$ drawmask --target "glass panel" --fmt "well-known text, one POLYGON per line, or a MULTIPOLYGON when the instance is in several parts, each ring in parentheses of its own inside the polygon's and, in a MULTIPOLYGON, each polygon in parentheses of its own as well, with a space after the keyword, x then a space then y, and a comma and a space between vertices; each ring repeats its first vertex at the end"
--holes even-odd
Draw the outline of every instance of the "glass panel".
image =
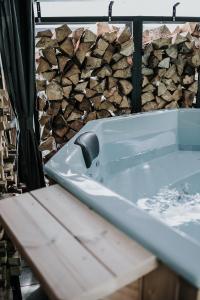
POLYGON ((160 109, 187 108, 195 106, 198 83, 198 69, 200 65, 200 52, 199 48, 200 44, 199 35, 200 37, 199 25, 195 23, 187 23, 183 24, 144 24, 143 33, 143 47, 142 72, 143 76, 142 93, 142 110, 145 111, 160 109))

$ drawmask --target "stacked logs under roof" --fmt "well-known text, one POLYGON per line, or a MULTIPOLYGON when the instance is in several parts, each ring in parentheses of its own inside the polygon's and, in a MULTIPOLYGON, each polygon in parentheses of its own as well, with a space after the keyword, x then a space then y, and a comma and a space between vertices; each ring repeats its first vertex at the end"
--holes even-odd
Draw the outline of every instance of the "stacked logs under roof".
POLYGON ((37 33, 36 48, 40 50, 37 59, 37 80, 36 80, 38 96, 37 107, 40 112, 40 123, 42 127, 42 142, 40 146, 40 150, 55 150, 73 137, 82 127, 86 123, 91 120, 130 113, 130 97, 133 87, 131 83, 132 69, 133 62, 132 57, 134 47, 133 38, 128 26, 121 29, 113 26, 111 29, 106 23, 97 24, 97 34, 88 29, 83 28, 79 28, 72 31, 69 26, 65 24, 59 27, 55 28, 55 33, 50 30, 41 31, 37 33))
POLYGON ((191 23, 187 23, 180 27, 178 26, 172 34, 168 27, 164 25, 153 30, 146 30, 143 37, 144 43, 144 53, 142 61, 142 72, 143 76, 142 89, 142 110, 146 111, 167 108, 192 107, 195 102, 198 86, 198 69, 200 66, 200 33, 198 24, 191 23))

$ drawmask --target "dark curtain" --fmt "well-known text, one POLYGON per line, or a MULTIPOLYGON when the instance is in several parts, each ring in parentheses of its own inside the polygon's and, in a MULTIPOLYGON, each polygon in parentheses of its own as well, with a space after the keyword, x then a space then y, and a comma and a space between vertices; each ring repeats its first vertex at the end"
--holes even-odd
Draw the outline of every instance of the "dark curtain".
POLYGON ((0 0, 0 50, 7 87, 13 109, 16 116, 19 129, 18 132, 18 164, 17 162, 19 181, 25 183, 28 189, 31 190, 45 186, 42 164, 41 154, 38 149, 39 136, 38 131, 38 127, 35 109, 36 94, 35 91, 35 59, 34 36, 34 24, 33 5, 32 0, 0 0))

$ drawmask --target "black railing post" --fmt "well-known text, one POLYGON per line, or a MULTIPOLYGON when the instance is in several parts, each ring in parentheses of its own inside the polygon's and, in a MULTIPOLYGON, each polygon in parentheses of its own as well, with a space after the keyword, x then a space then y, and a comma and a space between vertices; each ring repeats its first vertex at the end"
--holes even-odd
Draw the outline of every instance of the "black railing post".
POLYGON ((133 86, 132 99, 132 112, 141 112, 142 104, 141 106, 141 101, 142 81, 142 40, 143 28, 143 24, 142 20, 138 18, 139 19, 136 18, 133 22, 133 31, 134 45, 133 64, 132 82, 133 86))

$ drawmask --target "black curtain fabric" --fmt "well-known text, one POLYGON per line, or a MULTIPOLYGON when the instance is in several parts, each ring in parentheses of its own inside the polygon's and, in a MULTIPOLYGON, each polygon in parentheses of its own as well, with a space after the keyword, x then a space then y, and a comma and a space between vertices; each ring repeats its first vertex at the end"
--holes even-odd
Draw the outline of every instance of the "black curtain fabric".
POLYGON ((15 113, 18 122, 18 165, 17 163, 19 180, 27 185, 28 190, 31 190, 45 186, 42 164, 41 154, 38 149, 39 136, 38 131, 38 121, 36 117, 35 106, 36 97, 35 88, 35 59, 34 36, 34 24, 33 5, 32 0, 0 0, 0 50, 7 87, 13 109, 15 113))

